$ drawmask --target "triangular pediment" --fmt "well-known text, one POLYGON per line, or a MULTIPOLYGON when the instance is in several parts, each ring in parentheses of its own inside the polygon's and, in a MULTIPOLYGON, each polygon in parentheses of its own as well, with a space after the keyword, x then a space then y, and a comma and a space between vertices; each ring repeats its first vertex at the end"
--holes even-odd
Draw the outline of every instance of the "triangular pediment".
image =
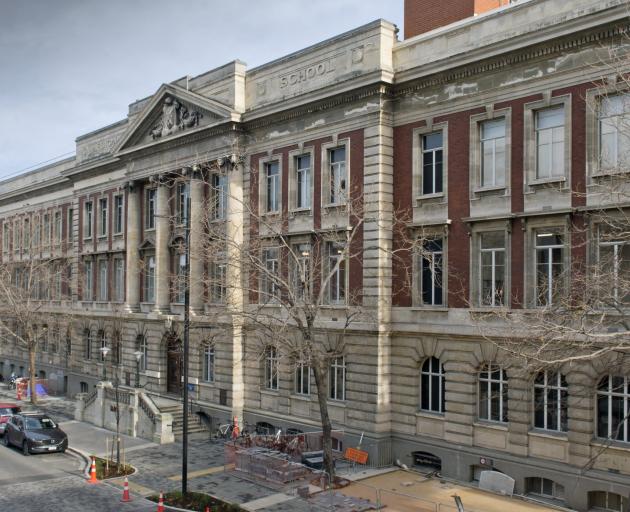
POLYGON ((237 121, 241 118, 234 110, 222 103, 171 84, 163 84, 131 125, 119 143, 116 152, 121 152, 134 147, 140 147, 156 143, 203 129, 215 125, 230 121, 237 121))

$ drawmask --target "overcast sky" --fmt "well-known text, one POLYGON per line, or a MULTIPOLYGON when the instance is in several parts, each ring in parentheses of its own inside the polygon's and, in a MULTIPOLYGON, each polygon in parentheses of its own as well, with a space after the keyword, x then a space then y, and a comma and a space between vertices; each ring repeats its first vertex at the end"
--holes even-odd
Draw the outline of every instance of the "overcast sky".
POLYGON ((0 0, 0 178, 23 172, 37 164, 75 151, 75 137, 124 118, 129 103, 154 93, 161 84, 188 75, 194 76, 238 58, 251 68, 379 18, 384 18, 395 23, 402 29, 403 0, 41 0, 0 0))

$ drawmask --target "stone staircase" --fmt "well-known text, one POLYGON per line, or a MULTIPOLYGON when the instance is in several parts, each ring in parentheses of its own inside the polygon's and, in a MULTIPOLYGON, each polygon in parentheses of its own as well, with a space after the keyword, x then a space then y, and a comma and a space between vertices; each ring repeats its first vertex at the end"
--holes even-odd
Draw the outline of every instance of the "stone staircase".
MULTIPOLYGON (((182 404, 175 404, 173 405, 166 405, 160 404, 158 407, 161 413, 170 413, 173 418, 173 423, 172 425, 173 433, 176 439, 181 439, 183 434, 183 417, 182 404)), ((202 422, 199 416, 196 414, 188 412, 188 434, 208 433, 208 430, 202 422)))

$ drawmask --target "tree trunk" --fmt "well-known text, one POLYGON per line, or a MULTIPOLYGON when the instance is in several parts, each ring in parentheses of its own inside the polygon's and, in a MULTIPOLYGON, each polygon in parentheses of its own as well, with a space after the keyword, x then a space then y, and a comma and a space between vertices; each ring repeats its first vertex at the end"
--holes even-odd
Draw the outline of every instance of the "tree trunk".
POLYGON ((332 452, 332 427, 328 410, 328 392, 327 373, 318 362, 312 365, 317 389, 319 407, 322 427, 323 463, 324 470, 328 473, 331 486, 334 481, 334 476, 335 472, 334 463, 332 452))
POLYGON ((32 404, 37 404, 36 381, 36 352, 34 346, 29 346, 29 367, 30 387, 31 395, 30 400, 32 404))

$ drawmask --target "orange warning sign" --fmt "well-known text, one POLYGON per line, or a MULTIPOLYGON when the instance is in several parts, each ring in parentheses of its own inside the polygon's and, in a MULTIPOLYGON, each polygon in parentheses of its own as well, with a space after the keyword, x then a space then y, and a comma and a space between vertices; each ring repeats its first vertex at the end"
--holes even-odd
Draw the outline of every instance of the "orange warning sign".
POLYGON ((355 462, 359 464, 366 464, 368 459, 368 452, 353 448, 350 447, 345 450, 344 458, 350 461, 355 462))

